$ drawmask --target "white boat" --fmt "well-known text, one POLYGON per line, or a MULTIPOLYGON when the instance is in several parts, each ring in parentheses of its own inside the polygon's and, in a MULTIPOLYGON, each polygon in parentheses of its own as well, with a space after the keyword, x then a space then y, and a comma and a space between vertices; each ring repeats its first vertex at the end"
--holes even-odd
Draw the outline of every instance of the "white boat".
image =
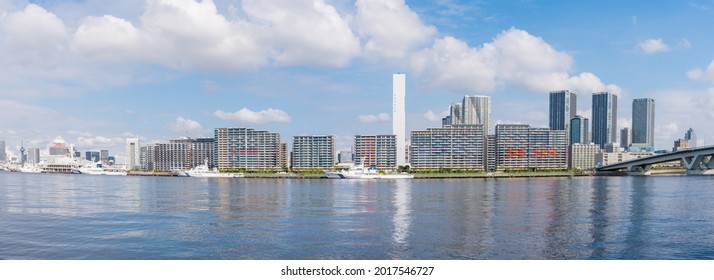
POLYGON ((412 179, 414 176, 410 174, 381 174, 377 172, 376 168, 365 168, 364 163, 350 167, 348 170, 334 171, 324 171, 327 178, 332 179, 412 179))
POLYGON ((207 160, 203 165, 199 165, 192 169, 185 171, 185 176, 191 177, 206 178, 241 178, 246 176, 241 173, 220 173, 217 169, 208 167, 207 160))
POLYGON ((101 162, 95 162, 90 164, 87 164, 77 169, 78 173, 82 174, 91 175, 107 175, 122 176, 126 176, 128 172, 124 169, 114 168, 108 168, 103 166, 101 162))
POLYGON ((42 171, 41 169, 36 166, 32 165, 27 165, 20 167, 18 170, 23 173, 41 173, 42 171))

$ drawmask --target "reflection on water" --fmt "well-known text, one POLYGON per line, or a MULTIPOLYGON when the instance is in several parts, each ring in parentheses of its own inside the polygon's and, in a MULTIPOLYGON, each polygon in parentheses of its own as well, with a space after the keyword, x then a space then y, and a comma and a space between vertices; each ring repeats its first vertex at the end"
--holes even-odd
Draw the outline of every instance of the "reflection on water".
POLYGON ((6 173, 0 173, 0 259, 710 259, 714 258, 714 203, 711 177, 609 177, 431 180, 329 180, 219 179, 84 176, 6 173))
POLYGON ((407 258, 405 254, 409 248, 408 239, 410 230, 411 220, 410 214, 411 212, 411 187, 407 181, 403 180, 398 180, 394 181, 395 186, 396 184, 393 196, 393 203, 395 210, 393 217, 394 230, 392 236, 395 254, 392 257, 399 259, 407 258))

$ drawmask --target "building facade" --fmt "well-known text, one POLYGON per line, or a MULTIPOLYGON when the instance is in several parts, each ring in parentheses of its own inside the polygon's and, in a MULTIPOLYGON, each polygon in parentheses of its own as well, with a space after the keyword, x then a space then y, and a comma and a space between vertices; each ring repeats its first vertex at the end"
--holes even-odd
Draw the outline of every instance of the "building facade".
POLYGON ((497 172, 497 140, 496 135, 487 135, 486 140, 486 164, 485 168, 486 172, 497 172))
POLYGON ((590 134, 589 130, 590 126, 589 123, 589 119, 578 115, 577 115, 570 120, 570 144, 580 143, 585 144, 590 143, 590 134))
POLYGON ((473 125, 483 125, 485 133, 490 135, 491 101, 490 96, 465 96, 462 102, 461 111, 462 109, 461 123, 458 124, 473 125))
POLYGON ((319 135, 317 136, 293 136, 293 149, 291 163, 294 170, 316 169, 330 169, 335 167, 335 136, 331 135, 319 135))
POLYGON ((139 138, 133 137, 131 138, 126 138, 126 165, 129 170, 137 169, 141 169, 140 156, 141 158, 140 151, 140 143, 139 138))
POLYGON ((531 128, 530 125, 518 124, 500 124, 496 126, 496 160, 497 170, 501 171, 535 169, 546 170, 563 170, 567 168, 567 149, 569 141, 564 130, 551 130, 543 128, 531 128))
POLYGON ((167 172, 168 171, 189 169, 188 163, 190 160, 186 142, 180 141, 172 141, 169 143, 158 143, 149 145, 153 154, 152 161, 149 165, 153 168, 150 170, 167 172))
POLYGON ((396 138, 397 152, 397 165, 402 166, 406 165, 406 122, 405 105, 406 83, 406 79, 405 74, 393 74, 393 111, 392 120, 393 124, 392 131, 396 138))
POLYGON ((100 150, 100 155, 99 159, 104 165, 108 165, 109 163, 109 151, 107 150, 100 150))
POLYGON ((602 148, 604 148, 606 144, 615 142, 617 133, 617 96, 609 92, 602 92, 598 93, 593 93, 592 98, 592 141, 597 144, 602 148))
POLYGON ((264 131, 260 131, 250 128, 215 128, 214 133, 215 144, 214 151, 218 169, 240 169, 249 171, 282 170, 280 159, 280 155, 281 141, 279 133, 264 131))
POLYGON ((698 147, 697 146, 697 139, 696 132, 691 128, 689 128, 685 134, 684 139, 688 141, 689 147, 694 148, 698 147))
POLYGON ((651 156, 654 154, 651 152, 603 152, 596 155, 596 166, 603 166, 617 163, 641 158, 651 156))
POLYGON ((194 139, 189 139, 190 146, 189 147, 188 155, 190 158, 189 163, 189 167, 193 168, 199 165, 202 165, 207 163, 209 168, 216 167, 215 150, 215 138, 196 138, 194 139))
POLYGON ((597 154, 602 153, 599 145, 592 143, 586 144, 576 143, 571 145, 570 149, 570 153, 569 168, 573 169, 584 170, 593 170, 596 166, 596 161, 595 159, 597 154))
POLYGON ((411 141, 410 152, 410 170, 430 170, 447 169, 460 170, 483 171, 485 160, 485 137, 483 125, 454 125, 440 128, 431 128, 421 131, 412 131, 410 137, 411 141))
POLYGON ((462 103, 454 103, 450 106, 449 111, 450 112, 449 119, 449 123, 446 125, 456 125, 463 124, 462 117, 463 112, 462 107, 462 103))
POLYGON ((354 140, 354 159, 356 163, 360 163, 364 162, 364 165, 368 167, 375 167, 378 169, 393 169, 397 167, 396 136, 394 135, 355 135, 354 140))
POLYGON ((674 143, 673 150, 671 151, 676 151, 688 149, 690 148, 690 144, 688 140, 682 139, 677 139, 679 140, 675 140, 674 143))
POLYGON ((640 146, 645 146, 654 148, 654 136, 655 114, 655 101, 650 98, 642 98, 638 99, 634 99, 632 105, 632 144, 640 144, 640 146))
POLYGON ((576 93, 566 90, 562 90, 560 91, 556 91, 550 92, 549 113, 549 128, 552 130, 566 130, 566 135, 570 135, 570 121, 575 117, 577 110, 577 97, 576 93))
POLYGON ((353 153, 352 151, 340 151, 338 155, 338 163, 352 163, 354 162, 353 153))
POLYGON ((40 149, 38 148, 28 148, 27 151, 27 163, 30 164, 34 165, 39 164, 41 159, 40 154, 40 149))
POLYGON ((279 164, 281 168, 281 169, 286 170, 290 167, 290 153, 288 147, 288 143, 281 143, 280 145, 280 149, 279 164))
POLYGON ((630 128, 626 127, 620 130, 620 147, 624 148, 626 151, 632 144, 632 132, 630 128))
POLYGON ((94 162, 100 161, 100 152, 92 151, 89 151, 85 152, 85 160, 89 161, 94 162))

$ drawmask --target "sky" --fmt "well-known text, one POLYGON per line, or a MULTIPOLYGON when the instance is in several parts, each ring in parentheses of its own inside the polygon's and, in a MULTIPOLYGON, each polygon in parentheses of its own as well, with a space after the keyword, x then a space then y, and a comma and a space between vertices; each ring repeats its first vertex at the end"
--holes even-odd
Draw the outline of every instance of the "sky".
POLYGON ((578 93, 578 114, 590 117, 592 92, 611 91, 619 96, 618 127, 630 127, 632 99, 648 97, 656 100, 655 148, 667 149, 691 127, 697 132, 700 145, 714 143, 714 45, 714 1, 519 1, 287 0, 127 0, 121 1, 75 0, 30 1, 0 0, 0 140, 6 140, 8 152, 16 154, 22 140, 26 146, 43 148, 58 135, 82 151, 108 149, 111 155, 124 156, 125 137, 139 137, 143 145, 183 137, 212 137, 214 127, 248 127, 280 133, 284 143, 296 135, 336 135, 339 150, 350 149, 354 134, 391 133, 392 73, 407 74, 407 131, 439 126, 451 103, 460 102, 464 95, 492 95, 492 123, 524 123, 543 128, 548 126, 548 92, 567 88, 578 93))

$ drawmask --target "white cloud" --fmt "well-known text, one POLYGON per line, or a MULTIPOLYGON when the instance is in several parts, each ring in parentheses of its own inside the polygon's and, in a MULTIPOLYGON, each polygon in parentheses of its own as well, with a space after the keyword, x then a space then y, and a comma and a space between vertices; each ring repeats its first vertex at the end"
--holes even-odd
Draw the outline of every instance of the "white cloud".
POLYGON ((87 17, 77 29, 72 42, 72 49, 82 55, 104 61, 114 62, 127 60, 136 60, 156 63, 172 68, 184 70, 235 71, 256 67, 264 64, 267 58, 264 50, 257 44, 250 26, 247 22, 240 20, 229 21, 219 13, 213 1, 173 0, 147 0, 145 11, 140 19, 140 25, 136 26, 130 21, 112 16, 94 17, 87 17))
POLYGON ((22 10, 0 15, 0 47, 2 51, 0 54, 0 60, 6 68, 8 64, 25 68, 33 66, 43 68, 52 68, 57 67, 57 59, 65 48, 68 37, 68 31, 61 19, 52 13, 37 5, 33 4, 29 4, 22 10))
POLYGON ((436 40, 432 47, 417 52, 410 58, 411 69, 431 86, 444 88, 454 91, 475 94, 491 93, 500 87, 511 84, 533 92, 547 92, 557 89, 570 89, 580 92, 610 91, 616 93, 623 91, 616 85, 606 85, 594 74, 587 72, 572 76, 567 72, 572 68, 573 59, 566 53, 556 51, 541 38, 533 36, 522 30, 512 28, 499 34, 492 42, 486 43, 481 48, 471 48, 464 42, 452 37, 446 37, 436 40))
POLYGON ((687 72, 687 76, 691 79, 696 80, 703 80, 714 81, 714 60, 713 59, 706 69, 697 68, 687 72))
POLYGON ((101 17, 87 17, 75 32, 71 46, 72 50, 76 52, 92 58, 113 62, 118 62, 127 58, 138 58, 142 53, 142 47, 145 43, 139 30, 129 21, 109 15, 101 17))
POLYGON ((657 125, 655 128, 655 134, 657 138, 662 139, 667 139, 665 143, 658 146, 663 147, 671 147, 674 140, 684 137, 682 132, 680 136, 678 123, 674 122, 669 122, 663 125, 657 125))
POLYGON ((188 119, 186 119, 182 117, 177 117, 175 121, 170 124, 169 127, 172 131, 180 132, 189 131, 198 131, 202 130, 201 124, 196 121, 188 119))
POLYGON ((255 112, 247 108, 243 108, 236 112, 224 112, 223 110, 219 110, 215 111, 213 115, 218 118, 224 120, 238 121, 239 122, 253 124, 260 124, 274 122, 281 122, 286 123, 291 121, 291 119, 287 113, 281 110, 271 108, 257 112, 255 112))
POLYGON ((639 43, 638 48, 642 51, 647 54, 652 54, 660 52, 666 52, 670 50, 669 46, 663 42, 661 38, 657 38, 659 39, 648 39, 639 43))
POLYGON ((389 114, 385 113, 381 113, 376 115, 371 114, 365 115, 359 115, 357 119, 361 122, 365 123, 386 122, 391 120, 391 116, 389 114))
POLYGON ((699 139, 703 139, 708 131, 714 131, 714 124, 709 120, 714 119, 714 100, 714 88, 710 88, 706 91, 696 90, 666 90, 653 93, 651 95, 657 102, 656 114, 655 143, 658 148, 662 148, 671 149, 674 140, 684 137, 685 130, 691 127, 697 132, 699 139))
POLYGON ((76 139, 76 142, 79 147, 88 148, 102 148, 110 146, 115 145, 114 140, 110 138, 102 136, 91 137, 85 137, 81 136, 76 139))
POLYGON ((372 57, 401 58, 405 57, 411 50, 429 43, 437 33, 436 27, 428 26, 423 23, 418 15, 414 12, 406 5, 404 0, 358 0, 356 3, 357 9, 357 13, 355 17, 356 28, 362 38, 366 41, 364 45, 364 50, 367 56, 372 57))
POLYGON ((427 112, 422 115, 426 120, 433 122, 437 121, 441 121, 444 117, 448 116, 450 114, 449 110, 438 113, 434 113, 432 110, 428 110, 427 112))
POLYGON ((360 41, 353 33, 346 20, 337 11, 334 7, 328 4, 323 0, 300 0, 286 1, 264 0, 245 0, 242 4, 242 8, 252 23, 256 36, 261 46, 265 46, 271 49, 271 56, 279 65, 307 65, 330 66, 345 66, 354 57, 360 54, 360 41))
POLYGON ((130 21, 112 16, 86 18, 75 33, 71 49, 87 57, 114 62, 126 59, 147 61, 182 70, 238 71, 260 67, 272 60, 281 65, 346 66, 352 58, 360 54, 360 41, 353 33, 347 22, 334 7, 321 0, 279 1, 243 1, 240 13, 232 6, 236 15, 243 14, 245 18, 234 16, 229 20, 219 12, 213 1, 175 0, 148 0, 139 25, 135 26, 130 21))

